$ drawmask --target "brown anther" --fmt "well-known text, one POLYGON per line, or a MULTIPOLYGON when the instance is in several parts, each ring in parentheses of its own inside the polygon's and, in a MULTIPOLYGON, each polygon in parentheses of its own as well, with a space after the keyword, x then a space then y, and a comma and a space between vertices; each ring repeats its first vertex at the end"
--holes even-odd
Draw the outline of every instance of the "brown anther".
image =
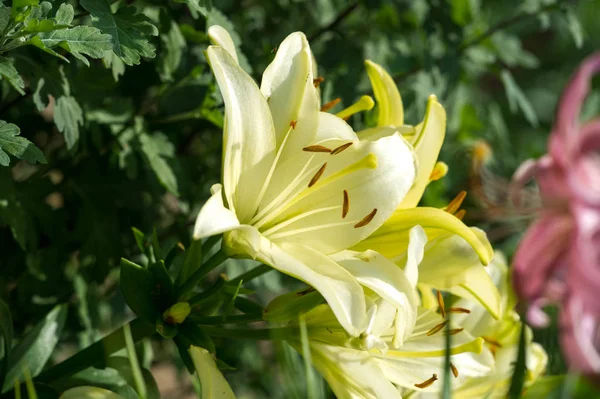
POLYGON ((437 299, 440 311, 441 311, 441 316, 444 318, 446 318, 446 313, 444 301, 441 291, 438 290, 437 293, 437 299))
POLYGON ((352 115, 348 115, 348 116, 341 118, 345 121, 348 121, 349 119, 352 115))
POLYGON ((302 150, 306 152, 317 152, 330 153, 331 151, 332 150, 324 146, 318 145, 312 145, 310 146, 304 147, 302 150))
POLYGON ((342 218, 345 218, 347 215, 349 211, 349 198, 347 190, 343 190, 343 201, 342 214, 342 218))
POLYGON ((312 292, 317 291, 312 287, 310 287, 306 289, 298 292, 295 294, 298 296, 303 296, 312 292))
POLYGON ((446 310, 451 313, 458 313, 469 314, 471 311, 469 309, 458 307, 452 307, 446 310))
POLYGON ((297 124, 297 121, 295 120, 291 120, 290 125, 292 129, 295 129, 297 124))
POLYGON ((185 251, 185 246, 180 242, 177 243, 178 248, 182 250, 183 251, 185 251))
POLYGON ((377 208, 374 208, 371 212, 356 224, 355 223, 354 228, 358 228, 363 227, 367 225, 372 221, 375 216, 377 212, 377 208))
POLYGON ((271 53, 276 53, 278 49, 278 48, 276 45, 271 51, 271 53))
POLYGON ((433 374, 431 378, 429 378, 429 379, 417 384, 414 384, 415 387, 423 389, 428 387, 430 386, 438 379, 437 374, 433 374))
POLYGON ((325 104, 321 107, 320 111, 325 112, 329 111, 331 109, 336 105, 341 102, 341 98, 337 98, 325 104))
POLYGON ((325 79, 323 77, 319 76, 319 77, 313 79, 313 84, 315 88, 318 88, 320 85, 325 79))
POLYGON ((454 216, 460 220, 462 220, 464 217, 466 213, 466 210, 462 209, 453 214, 455 215, 454 216))
POLYGON ((494 347, 501 348, 502 348, 502 343, 501 345, 498 341, 485 337, 486 336, 482 337, 485 342, 494 347))
POLYGON ((349 142, 337 147, 331 151, 331 155, 335 155, 340 153, 350 147, 353 143, 354 142, 349 142))
POLYGON ((451 329, 447 332, 451 335, 455 335, 463 331, 465 329, 463 328, 454 328, 456 329, 451 329))
POLYGON ((324 163, 321 167, 316 173, 310 181, 308 185, 309 188, 315 185, 320 178, 323 174, 327 165, 327 163, 324 163))
POLYGON ((467 192, 463 190, 463 191, 459 192, 454 199, 450 201, 450 202, 446 208, 446 212, 453 214, 459 209, 467 194, 467 192))
POLYGON ((455 378, 458 378, 459 374, 458 370, 454 364, 450 362, 450 368, 455 378))
POLYGON ((440 331, 448 324, 448 320, 445 321, 437 325, 431 329, 426 333, 427 336, 431 336, 440 331))

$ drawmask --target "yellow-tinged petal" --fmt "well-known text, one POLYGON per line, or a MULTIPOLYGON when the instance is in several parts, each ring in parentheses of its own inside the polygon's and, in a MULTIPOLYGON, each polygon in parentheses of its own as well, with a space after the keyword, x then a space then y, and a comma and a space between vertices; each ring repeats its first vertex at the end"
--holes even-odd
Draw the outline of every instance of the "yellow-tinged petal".
POLYGON ((425 116, 420 129, 417 129, 416 137, 413 143, 417 161, 417 176, 414 184, 409 192, 398 208, 412 208, 418 205, 425 189, 430 181, 430 177, 435 166, 444 140, 446 127, 446 114, 444 109, 435 96, 431 95, 428 100, 425 116))
POLYGON ((96 387, 90 386, 82 386, 78 387, 72 388, 66 391, 61 395, 59 399, 124 399, 122 396, 108 390, 96 387))
POLYGON ((403 106, 401 96, 395 83, 392 78, 383 67, 369 60, 365 60, 365 65, 374 93, 379 109, 378 126, 390 125, 399 126, 404 124, 404 117, 403 106))
POLYGON ((311 51, 305 35, 298 31, 287 36, 278 48, 275 58, 263 73, 260 89, 267 100, 274 122, 278 148, 282 144, 289 131, 289 136, 285 142, 284 153, 282 157, 286 158, 286 153, 290 151, 297 151, 308 144, 314 137, 318 122, 319 104, 318 93, 313 83, 311 51))
POLYGON ((375 103, 371 97, 364 94, 359 100, 350 106, 339 112, 335 115, 338 117, 346 120, 351 116, 359 112, 370 110, 374 107, 375 103))
POLYGON ((220 185, 214 185, 215 190, 213 194, 207 201, 201 209, 198 215, 195 223, 193 236, 195 240, 219 234, 237 228, 240 224, 235 213, 225 207, 223 203, 223 193, 220 185))
POLYGON ((406 139, 409 144, 412 144, 411 141, 415 135, 416 130, 414 126, 406 125, 396 126, 391 125, 387 126, 379 126, 362 130, 356 133, 361 140, 374 140, 394 134, 400 134, 406 139))
POLYGON ((329 257, 314 249, 300 244, 282 243, 278 245, 259 235, 260 242, 256 259, 284 273, 307 283, 321 293, 333 311, 338 321, 348 333, 357 337, 366 328, 366 305, 363 289, 351 274, 329 257))
POLYGON ((235 396, 229 384, 217 367, 212 355, 205 349, 200 347, 191 346, 189 350, 190 357, 191 357, 199 379, 202 390, 202 399, 235 399, 235 396))
POLYGON ((424 228, 428 238, 432 240, 442 235, 455 234, 461 237, 470 244, 479 257, 482 264, 487 265, 493 258, 493 248, 485 236, 476 234, 459 219, 452 215, 440 209, 429 207, 420 207, 409 209, 398 209, 375 233, 355 246, 354 250, 361 251, 372 249, 390 258, 394 258, 403 253, 407 247, 408 241, 408 230, 418 224, 424 228))
POLYGON ((225 105, 225 122, 223 152, 223 185, 228 208, 238 216, 238 220, 243 221, 250 219, 255 212, 258 205, 259 193, 274 160, 276 147, 274 127, 269 108, 265 99, 256 84, 248 74, 242 70, 226 49, 216 46, 208 46, 207 55, 223 97, 225 105))
POLYGON ((208 30, 208 35, 211 42, 215 45, 222 47, 229 52, 229 53, 236 62, 238 62, 238 58, 235 45, 232 38, 227 30, 222 27, 218 25, 211 25, 208 30))

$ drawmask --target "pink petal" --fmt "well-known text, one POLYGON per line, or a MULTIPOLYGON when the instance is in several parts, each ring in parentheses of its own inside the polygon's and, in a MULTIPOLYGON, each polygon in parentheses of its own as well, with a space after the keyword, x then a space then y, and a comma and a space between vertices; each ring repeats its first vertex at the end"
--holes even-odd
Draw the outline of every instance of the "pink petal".
POLYGON ((596 374, 600 373, 600 355, 598 337, 598 327, 600 321, 597 314, 591 313, 586 308, 586 303, 577 295, 571 295, 562 310, 560 318, 561 328, 561 341, 563 353, 568 363, 572 369, 588 375, 596 374))

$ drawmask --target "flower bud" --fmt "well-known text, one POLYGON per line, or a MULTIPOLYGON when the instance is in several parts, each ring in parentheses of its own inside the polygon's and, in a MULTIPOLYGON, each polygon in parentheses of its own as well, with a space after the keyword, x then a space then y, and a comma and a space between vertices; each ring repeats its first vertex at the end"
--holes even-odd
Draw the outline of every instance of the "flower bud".
POLYGON ((190 313, 191 312, 191 308, 188 302, 178 302, 172 306, 163 313, 163 320, 167 323, 172 325, 179 324, 183 323, 190 313))

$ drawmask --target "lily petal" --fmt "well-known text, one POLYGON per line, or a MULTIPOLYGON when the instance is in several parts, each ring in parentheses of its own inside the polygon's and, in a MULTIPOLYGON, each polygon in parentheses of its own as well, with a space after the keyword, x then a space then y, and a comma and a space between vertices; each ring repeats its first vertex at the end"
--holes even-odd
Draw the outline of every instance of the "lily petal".
POLYGON ((365 65, 374 93, 379 109, 378 126, 391 125, 399 126, 404 124, 404 117, 403 106, 401 96, 395 83, 392 78, 383 67, 369 60, 365 60, 365 65))
POLYGON ((224 152, 223 169, 223 182, 228 208, 237 214, 240 221, 245 221, 253 215, 258 205, 258 194, 275 158, 275 133, 271 116, 267 103, 256 84, 248 74, 242 70, 226 49, 209 45, 207 56, 221 91, 225 105, 225 124, 223 148, 224 152))
POLYGON ((227 30, 222 27, 218 25, 211 25, 208 30, 208 36, 211 42, 216 45, 221 47, 228 51, 229 53, 236 62, 238 62, 238 58, 235 45, 232 38, 227 30))
POLYGON ((299 150, 311 141, 317 126, 319 108, 318 101, 318 94, 313 84, 311 51, 305 35, 299 31, 289 35, 278 48, 274 60, 265 70, 262 79, 260 90, 267 99, 273 119, 276 135, 277 147, 281 146, 289 130, 290 135, 285 144, 285 151, 299 150))
POLYGON ((336 154, 303 152, 283 163, 276 171, 259 210, 258 215, 270 220, 255 223, 265 235, 276 243, 285 241, 303 244, 327 254, 332 254, 348 248, 371 234, 392 214, 412 183, 414 175, 412 152, 401 136, 394 135, 375 141, 348 141, 335 139, 319 142, 322 146, 331 149, 342 148, 336 154), (285 202, 275 205, 281 198, 286 198, 285 202), (295 174, 302 177, 294 178, 293 170, 300 170, 295 174), (289 183, 290 179, 295 179, 295 186, 289 183))
POLYGON ((396 126, 391 125, 387 126, 379 126, 372 128, 365 129, 356 133, 363 140, 371 140, 373 141, 394 134, 400 134, 412 145, 411 141, 415 136, 416 131, 414 126, 406 125, 396 126))
POLYGON ((400 205, 399 208, 412 208, 417 206, 429 182, 430 176, 435 166, 444 140, 446 127, 446 114, 444 108, 437 100, 436 96, 430 95, 428 101, 424 119, 420 127, 417 127, 417 134, 413 145, 415 149, 418 173, 414 184, 409 192, 400 205))
POLYGON ((223 195, 221 185, 213 185, 213 193, 201 209, 198 215, 195 223, 193 236, 195 240, 219 234, 236 228, 241 226, 235 214, 224 206, 223 199, 223 195))
POLYGON ((362 288, 353 276, 331 258, 312 248, 298 244, 282 243, 278 245, 262 237, 260 252, 256 258, 282 272, 307 283, 321 293, 333 311, 339 322, 350 335, 357 336, 366 328, 366 306, 364 293, 362 288))
POLYGON ((399 346, 411 333, 416 320, 417 297, 415 290, 399 267, 381 255, 373 251, 366 251, 361 253, 350 251, 343 251, 330 257, 356 278, 360 284, 370 289, 390 303, 397 309, 399 322, 394 337, 399 346))
POLYGON ((420 207, 409 209, 398 209, 393 214, 381 227, 370 236, 355 246, 353 250, 361 251, 372 249, 393 260, 397 257, 403 255, 408 245, 408 230, 416 225, 420 225, 424 228, 428 238, 432 240, 442 235, 455 234, 461 237, 470 244, 479 257, 482 264, 486 265, 493 259, 493 248, 484 234, 477 234, 466 226, 460 219, 440 209, 428 207, 420 207))
POLYGON ((78 387, 72 388, 66 391, 61 395, 59 399, 124 399, 122 396, 108 390, 96 387, 90 386, 82 386, 78 387))
POLYGON ((192 346, 188 350, 199 378, 202 389, 202 399, 235 399, 235 396, 229 384, 217 367, 212 355, 205 349, 200 347, 192 346))

